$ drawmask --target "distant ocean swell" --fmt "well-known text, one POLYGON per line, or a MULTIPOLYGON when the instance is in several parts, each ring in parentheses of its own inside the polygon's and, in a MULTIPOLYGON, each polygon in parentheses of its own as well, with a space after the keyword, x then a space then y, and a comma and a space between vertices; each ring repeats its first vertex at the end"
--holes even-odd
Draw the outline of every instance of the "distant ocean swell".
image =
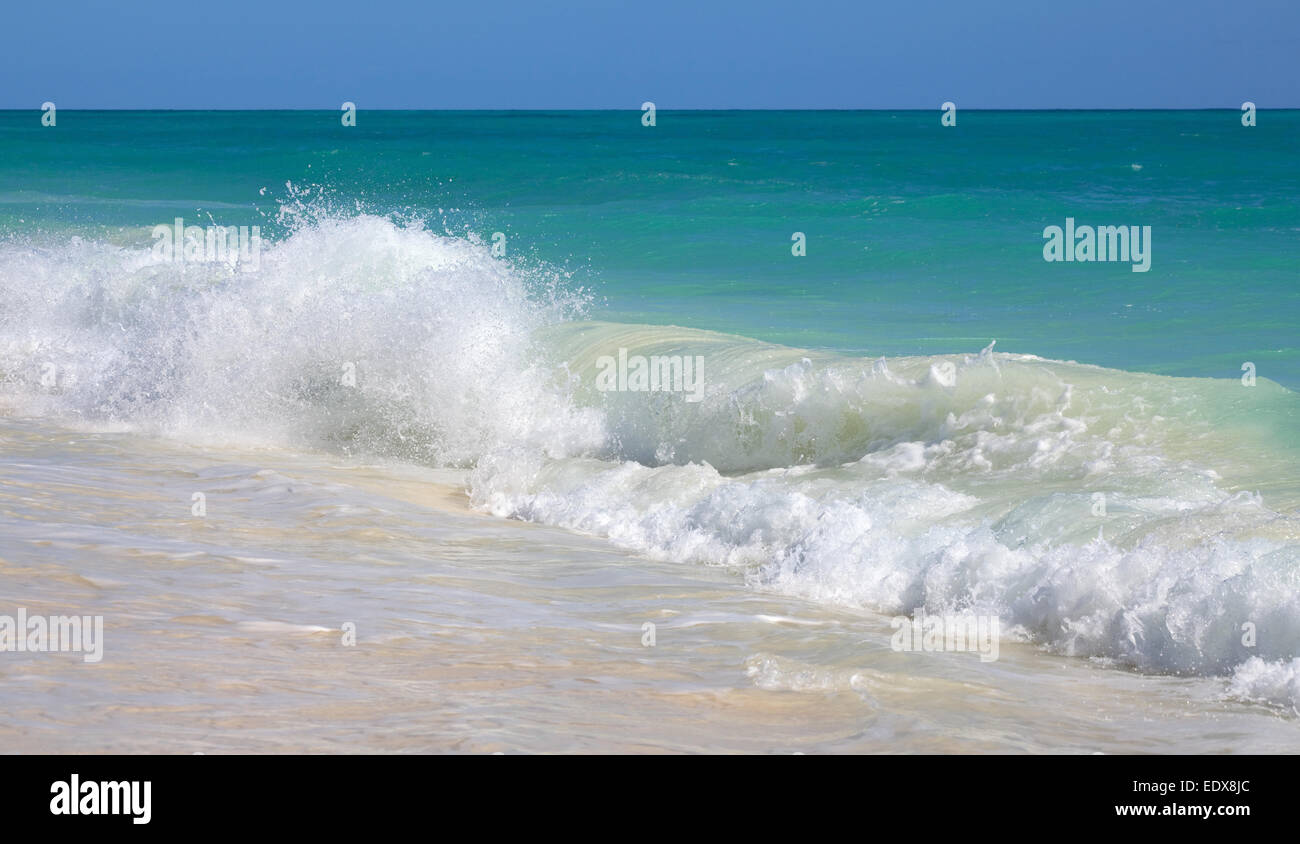
POLYGON ((486 512, 594 533, 640 553, 687 563, 736 567, 757 588, 892 613, 964 611, 998 615, 1012 636, 1064 655, 1099 658, 1142 671, 1230 677, 1228 693, 1292 709, 1300 704, 1300 463, 1292 439, 1297 396, 1264 379, 1251 389, 1231 380, 1175 379, 994 352, 994 345, 957 355, 880 359, 805 351, 700 331, 588 321, 586 294, 572 291, 558 274, 493 258, 489 246, 374 216, 304 215, 291 235, 263 245, 257 270, 159 261, 149 247, 9 238, 0 242, 0 400, 14 412, 205 441, 316 448, 469 469, 471 501, 486 512), (600 392, 593 388, 597 358, 624 348, 639 354, 698 355, 704 364, 701 402, 669 392, 600 392))

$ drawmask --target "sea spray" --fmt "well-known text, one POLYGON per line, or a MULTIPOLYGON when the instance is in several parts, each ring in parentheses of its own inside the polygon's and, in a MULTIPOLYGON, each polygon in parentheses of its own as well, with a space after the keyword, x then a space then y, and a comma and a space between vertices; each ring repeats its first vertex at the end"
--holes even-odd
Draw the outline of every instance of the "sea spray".
MULTIPOLYGON (((985 350, 981 353, 886 359, 801 350, 708 332, 585 322, 581 297, 490 254, 490 247, 373 215, 324 214, 265 244, 257 270, 234 275, 225 265, 159 263, 147 248, 92 242, 53 247, 8 240, 0 248, 0 380, 6 402, 26 413, 210 442, 254 441, 471 468, 470 499, 484 511, 595 533, 638 553, 681 562, 734 567, 757 588, 886 613, 974 613, 1002 618, 1005 634, 1068 655, 1102 658, 1147 671, 1226 675, 1255 658, 1270 666, 1294 659, 1300 636, 1300 604, 1293 583, 1300 564, 1295 441, 1260 421, 1295 419, 1296 396, 1263 379, 1248 392, 1234 379, 1171 379, 985 350), (597 348, 708 358, 708 385, 697 403, 662 392, 600 391, 595 383, 597 348), (1243 622, 1259 631, 1253 645, 1242 641, 1243 622)), ((1275 698, 1288 684, 1241 680, 1275 698)))

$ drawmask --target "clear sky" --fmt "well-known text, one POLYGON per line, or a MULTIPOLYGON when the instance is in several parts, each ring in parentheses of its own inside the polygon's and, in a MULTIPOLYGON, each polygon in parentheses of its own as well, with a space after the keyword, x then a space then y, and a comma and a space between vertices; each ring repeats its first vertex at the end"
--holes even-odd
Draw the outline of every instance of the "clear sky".
POLYGON ((0 108, 37 108, 48 99, 62 108, 336 108, 347 99, 365 108, 637 108, 647 99, 664 108, 936 108, 947 99, 964 108, 1234 108, 1251 99, 1261 108, 1300 107, 1300 0, 793 0, 656 0, 635 4, 611 0, 387 0, 294 2, 223 0, 189 3, 172 0, 17 0, 6 7, 0 61, 0 108))

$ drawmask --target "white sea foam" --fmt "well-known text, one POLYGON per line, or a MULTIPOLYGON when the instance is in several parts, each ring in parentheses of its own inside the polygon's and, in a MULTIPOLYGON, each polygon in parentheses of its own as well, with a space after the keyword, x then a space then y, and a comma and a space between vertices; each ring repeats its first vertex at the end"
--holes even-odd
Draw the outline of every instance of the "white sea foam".
POLYGON ((1294 443, 1260 420, 1296 418, 1296 396, 1263 380, 1248 395, 1236 382, 1164 378, 996 352, 883 360, 809 352, 704 332, 581 321, 581 303, 555 276, 491 258, 488 247, 373 216, 322 216, 303 221, 287 238, 265 244, 256 272, 155 262, 147 249, 83 242, 53 246, 11 241, 0 244, 0 396, 19 411, 215 442, 239 440, 397 457, 430 465, 470 467, 471 499, 481 510, 590 532, 647 555, 688 563, 738 567, 756 587, 895 614, 959 611, 998 615, 1009 634, 1063 654, 1107 659, 1142 670, 1234 676, 1238 696, 1296 703, 1294 669, 1269 668, 1295 659, 1300 638, 1300 528, 1294 443), (593 388, 596 360, 622 346, 641 354, 696 354, 704 357, 705 386, 698 404, 671 393, 601 393, 593 388), (1258 631, 1253 646, 1242 637, 1247 622, 1258 631))
POLYGON ((1229 687, 1229 695, 1243 699, 1281 706, 1295 713, 1300 713, 1300 659, 1269 661, 1253 656, 1235 669, 1229 687))
POLYGON ((256 272, 232 272, 228 267, 158 262, 149 251, 82 242, 55 249, 13 242, 0 245, 0 385, 30 411, 109 423, 121 422, 199 438, 244 438, 300 444, 331 444, 345 450, 382 453, 445 465, 466 465, 487 449, 505 441, 546 452, 597 443, 602 435, 597 414, 571 406, 563 371, 548 367, 532 347, 531 330, 575 311, 581 303, 548 278, 528 279, 478 245, 372 216, 316 219, 265 250, 256 272))

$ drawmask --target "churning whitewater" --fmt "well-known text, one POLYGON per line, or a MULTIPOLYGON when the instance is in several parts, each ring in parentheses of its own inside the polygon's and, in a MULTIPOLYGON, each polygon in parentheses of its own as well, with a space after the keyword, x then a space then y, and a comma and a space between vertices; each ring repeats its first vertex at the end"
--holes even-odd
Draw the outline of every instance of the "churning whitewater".
POLYGON ((371 215, 319 214, 263 247, 257 268, 160 261, 142 233, 123 242, 12 236, 0 245, 0 400, 10 414, 201 442, 320 450, 468 470, 469 499, 480 511, 586 532, 654 559, 735 569, 755 588, 887 614, 964 612, 998 616, 1006 634, 1064 657, 1090 657, 1144 672, 1222 676, 1226 695, 1292 709, 1300 704, 1300 462, 1292 436, 1297 396, 1264 378, 1250 390, 1233 380, 1161 377, 994 351, 993 342, 968 354, 883 359, 795 349, 704 331, 590 321, 587 292, 570 288, 561 272, 492 257, 490 245, 371 215), (621 349, 644 355, 690 355, 703 362, 699 401, 675 392, 596 390, 597 361, 621 349))

